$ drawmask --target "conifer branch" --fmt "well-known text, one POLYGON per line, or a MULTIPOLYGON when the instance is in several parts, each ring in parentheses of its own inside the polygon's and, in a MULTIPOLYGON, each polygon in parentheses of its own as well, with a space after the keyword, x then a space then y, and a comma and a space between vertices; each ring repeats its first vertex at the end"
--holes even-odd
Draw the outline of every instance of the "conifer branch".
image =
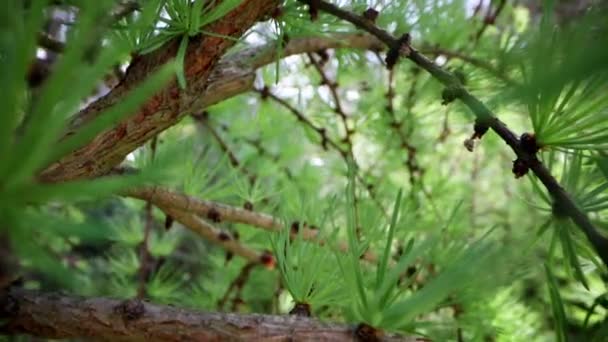
POLYGON ((221 150, 227 155, 231 165, 240 172, 246 177, 250 185, 254 185, 257 176, 244 166, 239 160, 236 155, 226 142, 211 124, 210 124, 208 116, 208 112, 203 112, 200 114, 195 114, 191 115, 196 122, 202 126, 206 128, 219 145, 221 150))
MULTIPOLYGON (((279 5, 277 0, 246 0, 223 17, 207 26, 203 29, 215 35, 198 35, 190 38, 183 63, 183 69, 189 87, 185 91, 181 89, 175 80, 153 96, 132 115, 112 128, 99 134, 87 145, 76 150, 43 170, 39 176, 42 181, 53 182, 104 175, 125 158, 128 154, 154 136, 178 122, 192 107, 200 95, 209 85, 208 79, 212 71, 226 50, 234 44, 234 40, 222 38, 224 36, 239 37, 256 22, 269 15, 279 5)), ((121 83, 108 94, 94 102, 76 116, 66 134, 70 135, 120 101, 124 95, 145 79, 150 73, 176 57, 182 37, 177 37, 151 53, 135 57, 121 83)))
POLYGON ((490 63, 484 60, 476 58, 461 52, 457 51, 450 50, 438 47, 434 47, 432 48, 422 48, 420 51, 421 53, 433 55, 442 55, 449 58, 456 58, 478 68, 486 71, 490 74, 501 80, 506 84, 510 86, 515 86, 519 84, 512 79, 506 74, 495 67, 490 63))
MULTIPOLYGON (((350 141, 349 133, 347 133, 347 149, 342 148, 340 145, 329 137, 326 129, 317 126, 306 117, 303 113, 288 102, 272 93, 267 87, 254 90, 261 95, 262 99, 269 98, 284 107, 296 117, 298 121, 303 123, 317 134, 321 139, 320 145, 324 150, 328 150, 328 146, 335 150, 342 158, 347 165, 349 162, 349 155, 355 164, 355 168, 359 171, 359 167, 352 153, 352 144, 350 141)), ((356 172, 357 181, 364 185, 370 196, 370 197, 381 211, 384 216, 388 218, 388 217, 381 203, 377 198, 376 194, 372 186, 366 182, 361 176, 359 172, 356 172)))
POLYGON ((252 270, 257 264, 253 263, 247 263, 242 267, 240 272, 230 284, 226 290, 226 291, 218 303, 218 309, 221 310, 223 309, 231 294, 234 289, 235 295, 233 299, 233 307, 236 306, 243 288, 248 280, 252 270))
MULTIPOLYGON (((211 105, 251 90, 255 76, 255 70, 274 62, 279 58, 325 49, 340 48, 365 49, 376 51, 382 50, 384 46, 380 40, 368 34, 352 33, 337 33, 330 36, 318 37, 307 37, 291 39, 284 48, 279 57, 275 43, 251 48, 226 56, 214 65, 207 79, 203 82, 200 75, 192 80, 193 89, 184 91, 182 95, 187 101, 189 106, 179 105, 182 112, 200 112, 211 105), (204 91, 199 91, 198 85, 204 83, 204 91)), ((154 135, 175 124, 183 117, 181 113, 176 114, 171 110, 163 110, 159 112, 147 112, 144 116, 136 114, 125 122, 138 122, 132 125, 122 123, 96 137, 91 143, 56 162, 40 173, 40 179, 47 182, 56 182, 82 178, 92 178, 106 173, 122 161, 125 156, 144 143, 154 135), (125 127, 133 128, 125 131, 125 127)), ((129 87, 138 83, 145 74, 168 58, 159 52, 166 48, 161 48, 155 57, 150 56, 133 62, 127 73, 137 75, 128 77, 109 94, 91 104, 73 117, 65 136, 71 135, 96 118, 107 108, 113 105, 126 91, 129 87)), ((194 55, 204 53, 206 51, 195 51, 194 55)), ((177 47, 167 46, 168 51, 177 47)), ((154 98, 148 102, 153 103, 154 98)))
MULTIPOLYGON (((536 153, 532 153, 522 146, 520 139, 502 122, 496 116, 488 107, 465 89, 455 75, 445 70, 411 46, 409 42, 402 46, 402 41, 363 17, 324 1, 315 1, 314 5, 320 10, 347 21, 375 36, 390 48, 397 49, 403 57, 407 58, 426 71, 448 88, 457 91, 454 95, 468 107, 484 125, 490 128, 501 137, 503 141, 509 145, 515 153, 518 161, 525 164, 539 178, 553 198, 558 208, 576 223, 605 265, 608 266, 608 239, 599 232, 590 220, 586 213, 581 210, 570 196, 551 173, 537 157, 536 153)), ((309 0, 298 0, 310 6, 313 2, 309 0)))
MULTIPOLYGON (((355 341, 355 334, 356 327, 343 324, 325 323, 314 319, 289 315, 283 316, 255 314, 214 313, 183 309, 168 305, 158 305, 138 300, 121 300, 106 298, 87 298, 54 293, 44 293, 16 288, 0 292, 0 317, 3 321, 0 325, 0 333, 13 334, 25 334, 41 338, 62 339, 76 339, 116 341, 288 341, 355 341)), ((417 337, 405 337, 385 334, 380 341, 400 341, 415 342, 417 337)))
MULTIPOLYGON (((197 199, 184 194, 179 193, 158 187, 145 188, 131 189, 124 192, 123 195, 151 202, 155 205, 178 221, 180 221, 167 211, 175 210, 181 213, 190 213, 200 217, 206 218, 215 222, 228 222, 245 224, 264 229, 270 232, 279 232, 285 227, 279 219, 267 214, 215 202, 197 199)), ((319 231, 308 227, 304 223, 301 228, 299 222, 292 222, 290 229, 292 234, 301 234, 302 239, 315 241, 321 244, 326 242, 319 239, 318 235, 319 231)), ((362 258, 367 261, 374 262, 376 259, 376 255, 370 251, 366 251, 362 258)), ((337 247, 342 251, 348 251, 348 244, 345 242, 340 242, 337 247)), ((189 222, 194 219, 188 218, 189 222)), ((189 225, 182 222, 186 226, 190 227, 189 225)))
MULTIPOLYGON (((388 89, 386 94, 387 102, 386 109, 389 115, 389 125, 394 131, 399 138, 400 148, 406 152, 407 156, 406 160, 404 160, 404 164, 408 170, 410 183, 413 186, 416 180, 416 175, 421 181, 423 170, 418 165, 416 158, 417 151, 416 147, 411 144, 406 133, 403 132, 403 122, 398 120, 395 112, 393 100, 395 96, 394 81, 394 76, 395 68, 388 70, 388 89)), ((409 98, 414 96, 407 96, 409 98)))
POLYGON ((254 211, 241 208, 195 198, 187 195, 175 192, 159 187, 130 189, 124 192, 124 195, 143 200, 150 200, 155 206, 174 208, 184 212, 193 213, 201 217, 210 219, 214 221, 238 223, 246 224, 265 229, 274 232, 280 231, 282 224, 279 220, 272 216, 254 211))
POLYGON ((173 207, 165 207, 157 205, 161 210, 172 217, 173 219, 204 238, 208 241, 220 246, 235 255, 242 257, 250 262, 257 263, 261 263, 267 265, 272 268, 274 265, 274 260, 271 256, 264 252, 260 253, 245 246, 239 242, 229 233, 219 229, 204 220, 201 219, 194 214, 189 212, 182 211, 173 207))

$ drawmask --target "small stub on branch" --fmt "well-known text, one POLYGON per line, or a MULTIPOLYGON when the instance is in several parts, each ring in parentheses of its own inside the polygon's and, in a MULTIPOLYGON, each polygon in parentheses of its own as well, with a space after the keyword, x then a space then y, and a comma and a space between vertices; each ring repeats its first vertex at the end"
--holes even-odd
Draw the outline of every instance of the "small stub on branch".
POLYGON ((378 342, 382 341, 383 333, 382 331, 371 326, 365 323, 360 323, 356 328, 354 333, 357 341, 364 342, 378 342))
POLYGON ((489 126, 487 122, 479 118, 477 118, 474 125, 474 131, 470 138, 466 139, 464 143, 465 148, 470 152, 474 151, 476 140, 480 140, 485 134, 489 130, 489 126))
POLYGON ((166 231, 170 230, 173 224, 174 220, 173 216, 167 215, 166 214, 165 219, 164 227, 166 231))
POLYGON ((534 133, 523 133, 520 138, 520 142, 522 149, 526 152, 530 154, 535 154, 540 150, 540 146, 538 144, 534 133))
POLYGON ((379 14, 380 13, 376 10, 372 8, 369 8, 363 12, 363 17, 369 21, 373 23, 375 23, 376 20, 379 14))
POLYGON ((116 313, 121 315, 124 321, 132 321, 141 318, 145 313, 145 307, 142 301, 138 299, 130 299, 122 302, 114 309, 116 313))
POLYGON ((310 304, 306 303, 296 303, 295 305, 289 313, 291 315, 299 316, 304 317, 310 317, 311 315, 311 309, 310 304))
POLYGON ((207 216, 207 218, 213 222, 217 223, 221 222, 221 216, 220 212, 215 209, 216 208, 212 208, 208 211, 207 216))
POLYGON ((254 207, 252 202, 248 201, 246 201, 243 205, 243 207, 244 209, 249 211, 253 211, 254 207))
POLYGON ((514 173, 515 177, 516 178, 520 178, 527 174, 529 170, 529 166, 528 163, 523 160, 519 158, 517 158, 517 159, 513 161, 513 165, 512 172, 514 173))
POLYGON ((275 265, 275 259, 271 252, 267 250, 266 250, 264 251, 263 251, 259 258, 260 259, 260 263, 269 269, 274 269, 275 265))
POLYGON ((391 47, 387 53, 385 60, 387 69, 391 70, 396 64, 400 56, 408 57, 411 52, 410 44, 411 40, 409 33, 405 33, 398 39, 395 45, 391 47))

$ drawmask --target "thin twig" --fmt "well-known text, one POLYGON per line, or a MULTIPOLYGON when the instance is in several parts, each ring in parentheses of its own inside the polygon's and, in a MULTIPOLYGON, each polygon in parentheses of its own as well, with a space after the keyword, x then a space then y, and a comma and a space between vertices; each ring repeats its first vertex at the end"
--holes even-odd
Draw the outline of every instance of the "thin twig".
POLYGON ((489 25, 494 25, 497 18, 499 16, 503 9, 506 3, 506 0, 500 0, 500 1, 494 13, 492 15, 491 8, 492 10, 491 3, 488 7, 486 15, 483 20, 483 24, 477 32, 474 38, 474 39, 476 43, 483 34, 489 25))
POLYGON ((357 171, 355 174, 359 182, 363 184, 369 195, 372 200, 386 218, 389 218, 383 207, 381 202, 378 199, 374 190, 361 176, 359 172, 359 167, 352 154, 352 148, 346 150, 341 147, 327 135, 326 129, 318 127, 313 123, 300 111, 286 101, 273 94, 266 86, 262 89, 255 89, 254 91, 258 92, 263 99, 270 98, 290 111, 299 121, 304 123, 307 126, 315 131, 321 137, 321 147, 325 150, 327 150, 329 146, 339 153, 343 160, 348 164, 349 162, 349 153, 357 171))
POLYGON ((247 281, 252 270, 257 264, 255 263, 248 263, 243 266, 241 270, 235 279, 231 282, 224 295, 218 303, 218 309, 222 310, 224 307, 234 289, 236 290, 236 294, 233 301, 234 303, 239 296, 240 298, 240 294, 247 281))
POLYGON ((340 98, 338 94, 337 86, 337 82, 330 80, 323 69, 319 61, 318 62, 311 53, 307 53, 308 57, 320 76, 322 84, 327 86, 329 90, 333 100, 334 104, 334 110, 336 114, 340 117, 345 133, 344 141, 346 142, 350 150, 352 156, 352 142, 350 138, 351 132, 348 126, 347 121, 347 116, 343 109, 340 98))
POLYGON ((423 173, 417 164, 416 157, 417 149, 410 143, 408 138, 402 129, 402 123, 397 119, 393 101, 395 96, 394 83, 394 67, 388 71, 388 89, 386 94, 387 102, 386 108, 390 118, 389 126, 398 135, 400 142, 400 148, 403 148, 407 154, 407 157, 404 163, 409 173, 410 184, 413 186, 416 180, 416 176, 421 177, 423 173))
POLYGON ((244 175, 247 179, 250 185, 254 184, 257 178, 257 176, 244 166, 239 160, 236 155, 226 142, 210 123, 207 112, 204 112, 200 114, 191 114, 195 121, 206 128, 217 142, 221 149, 228 157, 231 165, 244 175))
POLYGON ((293 106, 288 102, 279 97, 274 94, 266 87, 262 89, 253 89, 257 92, 264 98, 269 98, 282 106, 287 109, 295 116, 296 116, 297 120, 303 123, 317 133, 321 139, 321 145, 323 149, 327 150, 327 145, 331 146, 334 150, 338 151, 341 155, 345 155, 346 153, 336 142, 329 138, 325 129, 317 126, 313 123, 301 112, 293 106))

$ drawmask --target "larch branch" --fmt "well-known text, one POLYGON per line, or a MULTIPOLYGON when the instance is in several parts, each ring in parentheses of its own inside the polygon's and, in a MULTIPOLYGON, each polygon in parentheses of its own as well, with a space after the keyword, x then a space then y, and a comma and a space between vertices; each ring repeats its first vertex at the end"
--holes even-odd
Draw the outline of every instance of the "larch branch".
MULTIPOLYGON (((112 128, 98 135, 88 144, 69 154, 42 171, 39 177, 42 181, 52 182, 83 178, 89 178, 105 174, 118 164, 132 151, 160 132, 172 126, 191 110, 198 97, 208 88, 208 78, 214 67, 228 48, 234 44, 234 40, 221 38, 221 36, 239 37, 256 22, 270 14, 279 3, 275 0, 245 0, 239 6, 222 18, 206 27, 205 31, 213 33, 213 36, 201 34, 190 39, 184 61, 184 72, 188 86, 187 90, 181 90, 174 80, 167 86, 153 96, 132 115, 112 128)), ((110 93, 94 102, 77 115, 70 123, 67 135, 72 134, 121 100, 123 96, 145 79, 150 73, 176 56, 180 39, 178 37, 157 50, 145 55, 136 56, 128 69, 124 79, 110 93)))
POLYGON ((256 251, 247 247, 238 241, 230 234, 221 230, 190 212, 184 211, 171 207, 157 206, 164 212, 172 217, 176 221, 211 242, 221 247, 234 254, 244 258, 249 262, 266 264, 270 266, 275 264, 273 260, 267 260, 270 256, 265 253, 256 251))
MULTIPOLYGON (((304 317, 251 314, 213 313, 178 308, 174 306, 158 305, 138 300, 128 300, 124 301, 107 298, 86 298, 53 293, 43 293, 15 288, 0 293, 0 312, 1 319, 0 333, 23 334, 45 338, 60 339, 89 339, 113 341, 314 341, 355 341, 355 327, 343 324, 327 323, 304 317)), ((404 337, 385 335, 381 340, 388 341, 415 341, 416 337, 404 337)))
MULTIPOLYGON (((132 189, 125 191, 122 195, 150 202, 187 227, 197 232, 201 230, 200 226, 208 223, 200 220, 197 216, 214 220, 245 224, 264 229, 270 232, 279 232, 286 227, 279 219, 267 214, 215 202, 203 200, 169 190, 158 187, 132 189), (182 222, 178 217, 174 216, 173 212, 178 213, 182 218, 182 222)), ((303 239, 317 242, 321 244, 325 243, 319 236, 319 230, 303 227, 298 227, 297 231, 291 231, 292 234, 299 233, 303 239)), ((370 251, 366 251, 362 257, 365 261, 376 262, 376 255, 370 251)), ((209 233, 207 228, 201 228, 206 232, 200 236, 216 239, 219 233, 209 233)), ((337 248, 342 251, 348 251, 348 244, 344 242, 339 242, 337 248)), ((249 253, 235 254, 249 259, 249 253)))
MULTIPOLYGON (((518 159, 527 164, 532 171, 541 181, 553 198, 560 209, 576 223, 605 265, 608 266, 608 238, 604 236, 598 231, 585 212, 581 210, 570 196, 557 180, 537 157, 535 153, 531 153, 522 147, 520 140, 487 106, 465 89, 455 75, 445 70, 415 49, 408 43, 405 48, 401 46, 400 40, 363 17, 324 1, 315 1, 315 5, 320 10, 347 21, 375 36, 390 48, 395 48, 400 51, 402 56, 410 60, 429 73, 441 83, 448 87, 457 87, 459 93, 457 97, 462 102, 485 124, 501 137, 503 141, 511 147, 518 159)), ((312 1, 307 0, 298 0, 311 6, 312 1)))

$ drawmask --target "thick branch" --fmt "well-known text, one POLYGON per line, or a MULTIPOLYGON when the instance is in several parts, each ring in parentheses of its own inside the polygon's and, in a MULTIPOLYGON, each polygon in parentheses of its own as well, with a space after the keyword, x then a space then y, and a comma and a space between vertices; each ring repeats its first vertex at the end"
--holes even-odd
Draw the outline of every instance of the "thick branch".
MULTIPOLYGON (((573 220, 585 235, 606 266, 608 266, 608 239, 599 233, 590 220, 585 212, 581 210, 564 189, 537 157, 536 155, 529 152, 521 146, 520 140, 504 123, 497 119, 493 112, 463 87, 456 76, 437 65, 428 58, 420 53, 408 44, 407 49, 400 48, 400 40, 393 36, 386 31, 379 28, 371 22, 360 16, 324 1, 314 3, 319 9, 351 23, 375 36, 390 47, 399 49, 403 55, 428 72, 439 81, 448 87, 458 87, 459 94, 458 98, 481 120, 502 138, 512 149, 520 160, 526 163, 547 189, 560 209, 573 220)), ((313 1, 307 0, 299 0, 302 2, 311 5, 313 1)))
MULTIPOLYGON (((244 315, 225 313, 209 313, 152 304, 136 300, 122 301, 106 298, 86 298, 56 294, 48 294, 13 288, 8 294, 0 294, 0 316, 4 325, 0 325, 0 333, 25 334, 46 338, 95 339, 113 341, 281 341, 354 341, 354 327, 340 324, 323 323, 313 319, 294 316, 279 316, 252 314, 244 315)), ((386 336, 383 341, 415 341, 415 337, 405 338, 386 336)))
MULTIPOLYGON (((200 91, 201 87, 199 78, 188 79, 189 89, 181 95, 185 101, 177 107, 182 112, 175 114, 171 110, 151 113, 143 109, 128 121, 101 135, 85 147, 74 152, 57 163, 50 166, 43 172, 41 178, 46 181, 63 181, 72 179, 92 177, 103 174, 121 162, 125 155, 144 143, 154 135, 175 124, 187 113, 197 113, 212 105, 237 95, 252 90, 255 77, 255 70, 274 62, 279 58, 326 49, 341 48, 380 50, 385 48, 382 42, 372 35, 357 33, 338 33, 330 36, 316 37, 294 38, 281 50, 282 54, 278 57, 276 44, 270 44, 243 50, 224 57, 213 68, 205 83, 204 90, 200 91)), ((126 80, 105 97, 95 102, 75 116, 71 123, 67 134, 72 134, 84 125, 100 115, 102 111, 118 101, 126 91, 124 83, 132 84, 137 82, 126 80)), ((131 67, 128 73, 134 73, 137 68, 131 67)), ((173 95, 177 90, 173 84, 173 95)), ((156 97, 148 101, 154 102, 156 97)), ((143 62, 133 61, 138 64, 143 62)))
MULTIPOLYGON (((176 123, 191 110, 194 103, 207 87, 207 79, 216 64, 227 49, 234 44, 233 40, 219 37, 224 36, 238 37, 258 20, 270 14, 278 2, 274 0, 244 0, 242 4, 221 19, 205 28, 206 31, 214 33, 214 36, 200 35, 190 39, 184 61, 184 71, 188 85, 186 92, 181 90, 175 81, 153 96, 131 116, 111 129, 100 134, 87 145, 66 156, 42 172, 40 178, 45 181, 59 181, 72 179, 93 177, 104 174, 123 160, 126 155, 155 135, 176 123)), ((180 36, 149 54, 136 57, 131 64, 123 81, 107 95, 97 100, 77 115, 71 123, 67 135, 71 134, 107 109, 119 102, 127 93, 147 77, 151 72, 175 57, 178 48, 180 36)))

